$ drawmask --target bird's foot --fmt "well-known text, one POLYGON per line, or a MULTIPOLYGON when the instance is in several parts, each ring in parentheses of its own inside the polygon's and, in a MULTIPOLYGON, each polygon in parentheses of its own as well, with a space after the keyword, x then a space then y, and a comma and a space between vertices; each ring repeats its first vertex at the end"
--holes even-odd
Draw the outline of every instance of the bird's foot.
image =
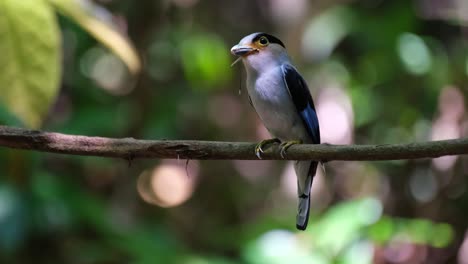
POLYGON ((302 141, 300 140, 295 140, 291 141, 286 141, 281 143, 280 145, 281 151, 280 149, 280 154, 282 158, 285 158, 285 156, 287 149, 293 145, 300 144, 302 144, 302 141))
POLYGON ((260 160, 261 158, 261 153, 264 153, 263 149, 262 149, 265 145, 273 143, 280 143, 280 140, 277 138, 271 138, 273 139, 268 139, 260 141, 255 147, 255 154, 260 160))

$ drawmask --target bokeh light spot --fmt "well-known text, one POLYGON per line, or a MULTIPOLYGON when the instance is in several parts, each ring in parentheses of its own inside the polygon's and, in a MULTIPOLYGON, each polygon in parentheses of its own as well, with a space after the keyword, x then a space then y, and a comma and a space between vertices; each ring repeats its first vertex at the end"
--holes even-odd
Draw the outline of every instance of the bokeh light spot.
POLYGON ((437 193, 438 185, 435 177, 430 170, 422 169, 418 169, 411 175, 409 184, 411 195, 418 201, 424 203, 431 201, 437 193))
POLYGON ((270 0, 269 6, 271 10, 272 17, 278 25, 284 26, 294 24, 300 21, 302 17, 306 14, 308 6, 308 0, 270 0))
POLYGON ((368 241, 358 241, 360 242, 353 243, 350 248, 345 251, 344 256, 344 262, 342 263, 351 263, 370 264, 372 263, 374 248, 374 246, 368 241))
POLYGON ((139 176, 137 184, 138 191, 143 200, 149 203, 155 204, 162 207, 173 207, 181 204, 187 200, 191 195, 193 191, 193 177, 189 178, 185 169, 181 166, 169 164, 164 164, 156 167, 152 170, 145 171, 139 176))
POLYGON ((461 264, 468 264, 468 230, 465 234, 465 236, 463 242, 460 247, 458 254, 458 263, 461 264))
POLYGON ((427 73, 430 69, 432 64, 432 60, 431 55, 429 49, 424 41, 419 36, 409 33, 405 33, 400 36, 398 43, 398 52, 401 59, 406 69, 411 73, 418 75, 427 73))
POLYGON ((93 80, 102 88, 108 92, 115 95, 123 95, 128 93, 132 90, 134 86, 130 85, 128 81, 130 77, 126 67, 122 61, 115 55, 99 47, 95 47, 88 50, 83 56, 80 62, 80 68, 83 74, 93 80))
MULTIPOLYGON (((459 89, 451 86, 446 86, 441 92, 439 99, 439 111, 440 113, 433 123, 432 128, 432 140, 442 140, 458 138, 461 136, 461 129, 459 121, 463 116, 465 112, 465 104, 463 95, 459 89)), ((443 156, 432 160, 434 167, 440 171, 446 171, 452 168, 455 164, 459 156, 443 156)))
POLYGON ((328 57, 339 42, 342 39, 347 35, 351 27, 353 19, 349 10, 341 6, 331 9, 310 21, 305 30, 302 41, 302 52, 307 59, 315 61, 322 60, 328 57))
POLYGON ((369 234, 372 239, 377 242, 382 243, 389 241, 393 234, 395 229, 395 224, 393 220, 388 217, 385 217, 385 216, 380 219, 373 225, 369 228, 369 234))
POLYGON ((334 117, 329 119, 325 119, 321 121, 321 125, 325 127, 334 128, 332 129, 326 129, 329 130, 325 133, 320 133, 325 135, 324 137, 329 139, 330 142, 340 142, 344 140, 348 141, 347 138, 348 131, 349 126, 349 122, 346 111, 336 102, 330 101, 326 101, 328 102, 323 102, 320 106, 320 112, 324 113, 323 116, 334 117))
POLYGON ((454 236, 454 232, 452 228, 449 224, 443 223, 439 224, 437 224, 432 230, 432 237, 431 242, 432 246, 436 247, 441 248, 447 247, 453 240, 454 236))
POLYGON ((14 209, 15 203, 15 199, 13 192, 12 192, 6 188, 0 188, 0 222, 2 221, 9 216, 14 209))
POLYGON ((293 251, 296 246, 297 240, 293 233, 285 230, 274 230, 267 233, 260 237, 258 243, 263 254, 268 257, 278 257, 289 254, 289 252, 293 251))
POLYGON ((409 238, 404 235, 398 235, 390 242, 388 246, 385 247, 384 253, 384 258, 390 263, 411 263, 411 257, 415 254, 415 250, 414 245, 410 244, 409 238))
POLYGON ((302 241, 300 241, 298 236, 291 232, 286 230, 279 230, 277 229, 266 232, 250 244, 248 246, 245 255, 249 263, 257 264, 266 263, 272 264, 293 263, 303 264, 308 263, 324 264, 329 263, 322 257, 304 249, 307 249, 302 241))
POLYGON ((368 198, 363 200, 358 208, 358 212, 357 213, 360 219, 361 223, 365 225, 369 225, 374 223, 379 220, 382 214, 383 208, 383 207, 380 201, 374 198, 368 198))
POLYGON ((441 115, 444 119, 449 120, 456 122, 462 118, 465 112, 465 107, 464 96, 462 92, 457 87, 451 86, 447 86, 441 91, 439 99, 439 110, 441 115))
POLYGON ((203 34, 192 36, 187 36, 184 40, 181 46, 182 64, 186 76, 194 88, 205 89, 210 89, 218 88, 231 77, 230 62, 230 58, 229 53, 225 51, 230 49, 226 45, 217 35, 203 34))
POLYGON ((317 112, 320 124, 321 141, 324 142, 334 144, 348 144, 352 143, 352 134, 354 114, 353 113, 350 98, 345 92, 338 88, 332 87, 323 88, 323 92, 319 96, 317 102, 317 112))

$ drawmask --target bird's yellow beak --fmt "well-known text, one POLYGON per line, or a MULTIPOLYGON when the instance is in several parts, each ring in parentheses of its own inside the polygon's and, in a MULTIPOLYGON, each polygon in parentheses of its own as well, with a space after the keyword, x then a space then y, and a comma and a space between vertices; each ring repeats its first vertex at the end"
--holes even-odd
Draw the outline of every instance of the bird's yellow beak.
POLYGON ((250 46, 238 44, 238 45, 233 46, 231 49, 231 53, 236 56, 247 56, 259 50, 250 46))
POLYGON ((231 48, 231 54, 232 54, 239 57, 231 64, 231 68, 233 66, 243 58, 255 52, 256 52, 260 51, 256 48, 247 45, 243 45, 239 44, 234 46, 231 48))

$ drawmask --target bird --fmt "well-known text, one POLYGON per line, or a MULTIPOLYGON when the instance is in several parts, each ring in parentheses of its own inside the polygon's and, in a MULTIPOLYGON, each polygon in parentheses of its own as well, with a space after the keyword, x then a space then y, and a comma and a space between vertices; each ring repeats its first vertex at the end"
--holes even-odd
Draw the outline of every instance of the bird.
MULTIPOLYGON (((310 144, 320 144, 320 136, 318 116, 308 87, 304 79, 293 65, 283 42, 275 36, 262 32, 257 32, 248 35, 241 39, 239 43, 231 48, 231 53, 238 57, 234 64, 241 60, 246 70, 246 86, 250 103, 254 108, 262 122, 273 138, 264 140, 258 143, 255 148, 255 153, 260 160, 264 145, 275 143, 280 143, 280 153, 283 159, 289 147, 295 144, 305 143, 310 144)), ((305 230, 308 223, 310 207, 310 196, 313 179, 316 173, 318 161, 294 161, 294 167, 297 177, 298 199, 298 210, 296 218, 296 229, 305 230)))

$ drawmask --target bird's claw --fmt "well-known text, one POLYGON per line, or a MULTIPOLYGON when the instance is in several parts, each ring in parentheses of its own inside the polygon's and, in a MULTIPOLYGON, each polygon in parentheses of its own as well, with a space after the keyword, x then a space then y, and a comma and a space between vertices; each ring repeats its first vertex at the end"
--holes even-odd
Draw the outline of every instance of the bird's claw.
POLYGON ((302 141, 298 140, 293 140, 295 141, 290 141, 282 142, 280 145, 281 151, 280 149, 280 154, 283 159, 285 158, 285 156, 287 149, 293 145, 300 144, 302 144, 302 141))
POLYGON ((256 145, 255 150, 255 154, 260 160, 261 158, 261 153, 263 153, 263 150, 261 145, 260 144, 260 143, 256 145))
POLYGON ((263 159, 261 157, 261 153, 265 153, 264 152, 262 148, 264 146, 271 143, 278 143, 280 142, 279 139, 275 138, 271 138, 273 139, 268 139, 260 141, 255 147, 255 154, 259 159, 263 159))

